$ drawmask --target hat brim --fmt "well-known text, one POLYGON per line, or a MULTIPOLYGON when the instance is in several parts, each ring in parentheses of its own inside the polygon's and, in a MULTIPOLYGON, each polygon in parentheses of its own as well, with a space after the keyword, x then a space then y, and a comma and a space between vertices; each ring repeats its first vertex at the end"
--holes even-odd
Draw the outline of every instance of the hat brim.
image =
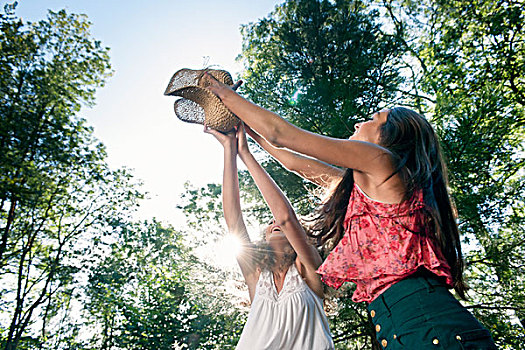
POLYGON ((175 113, 178 119, 182 120, 182 121, 190 123, 201 124, 201 125, 205 123, 205 114, 204 110, 200 105, 193 101, 183 98, 179 98, 181 99, 176 100, 174 106, 175 113))
POLYGON ((202 76, 206 73, 211 75, 220 82, 230 86, 233 85, 233 80, 229 72, 222 70, 207 69, 199 70, 195 70, 184 68, 176 72, 172 77, 163 95, 173 96, 179 90, 191 86, 196 86, 205 87, 208 85, 206 81, 201 81, 202 76))
POLYGON ((181 120, 187 122, 201 124, 205 123, 209 127, 224 132, 231 131, 240 121, 222 102, 218 97, 213 94, 210 90, 196 86, 191 86, 176 90, 171 95, 179 96, 183 98, 175 101, 174 108, 176 116, 181 120))

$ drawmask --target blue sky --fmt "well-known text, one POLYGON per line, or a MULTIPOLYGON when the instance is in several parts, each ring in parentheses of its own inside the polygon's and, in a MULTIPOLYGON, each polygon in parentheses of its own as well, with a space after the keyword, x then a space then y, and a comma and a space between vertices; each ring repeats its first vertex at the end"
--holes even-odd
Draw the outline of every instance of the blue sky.
POLYGON ((97 94, 97 105, 91 109, 84 109, 81 113, 95 129, 95 134, 107 147, 110 165, 114 168, 124 166, 133 169, 133 173, 144 182, 144 190, 148 191, 151 199, 143 203, 140 216, 145 218, 153 216, 176 225, 178 220, 175 207, 185 182, 189 181, 197 185, 221 181, 222 171, 222 148, 210 135, 203 134, 201 126, 180 122, 175 116, 173 110, 174 98, 163 96, 163 92, 172 74, 180 68, 201 68, 206 64, 215 65, 228 70, 234 75, 239 74, 242 68, 235 60, 241 50, 240 26, 267 16, 282 1, 274 0, 195 1, 163 0, 140 1, 104 0, 20 0, 17 9, 17 15, 27 21, 35 21, 45 18, 48 9, 55 11, 66 9, 69 13, 85 13, 92 23, 92 35, 111 49, 110 55, 115 74, 97 94))

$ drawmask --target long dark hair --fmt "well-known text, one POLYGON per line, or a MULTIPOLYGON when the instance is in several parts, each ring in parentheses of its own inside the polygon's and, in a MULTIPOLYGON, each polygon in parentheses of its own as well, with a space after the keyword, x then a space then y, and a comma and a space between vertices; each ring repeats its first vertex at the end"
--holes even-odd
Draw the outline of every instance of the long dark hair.
MULTIPOLYGON (((379 143, 391 152, 396 168, 391 177, 398 173, 407 188, 403 200, 410 199, 415 190, 419 189, 423 191, 424 202, 433 226, 431 231, 451 269, 455 289, 459 296, 464 299, 467 288, 463 278, 464 263, 461 248, 458 228, 456 222, 456 211, 448 192, 448 180, 446 166, 440 148, 438 138, 429 122, 415 111, 402 107, 396 107, 389 111, 386 122, 382 125, 379 143)), ((314 222, 309 230, 309 234, 316 239, 318 244, 333 249, 344 235, 343 223, 350 195, 354 185, 353 170, 347 168, 342 179, 332 191, 329 197, 318 209, 314 215, 314 222)))

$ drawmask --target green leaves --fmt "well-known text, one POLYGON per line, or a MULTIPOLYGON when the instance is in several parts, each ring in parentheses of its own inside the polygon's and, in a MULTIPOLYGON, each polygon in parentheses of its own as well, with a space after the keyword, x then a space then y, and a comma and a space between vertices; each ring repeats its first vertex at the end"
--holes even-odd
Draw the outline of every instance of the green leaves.
POLYGON ((8 349, 29 346, 29 336, 34 340, 54 340, 44 343, 57 345, 65 338, 49 336, 58 333, 72 337, 79 330, 72 322, 69 327, 55 321, 61 318, 67 319, 71 308, 63 303, 77 286, 76 278, 81 274, 94 237, 106 235, 115 228, 109 224, 127 216, 141 196, 125 171, 112 171, 106 164, 104 147, 94 138, 84 119, 76 115, 82 105, 90 105, 94 102, 95 92, 111 74, 108 51, 91 37, 86 16, 70 15, 64 11, 50 12, 46 20, 26 24, 14 15, 15 5, 5 7, 6 13, 0 15, 0 155, 0 255, 1 295, 5 302, 2 311, 2 346, 8 349), (52 330, 50 325, 64 327, 52 330))
MULTIPOLYGON (((234 334, 233 328, 240 327, 229 312, 214 310, 213 303, 206 303, 197 279, 195 271, 207 268, 195 263, 195 259, 184 245, 182 234, 170 227, 165 227, 155 221, 127 225, 119 236, 118 240, 110 245, 111 252, 90 272, 89 282, 85 289, 88 300, 85 308, 94 320, 94 324, 105 331, 94 335, 93 343, 105 344, 105 348, 145 349, 143 348, 170 349, 175 345, 184 346, 188 349, 217 349, 237 339, 225 340, 223 334, 234 334)), ((214 279, 207 277, 205 283, 209 283, 214 279)), ((228 300, 222 300, 221 304, 228 304, 228 300)))
POLYGON ((348 137, 353 131, 353 123, 379 109, 383 101, 394 96, 400 77, 396 68, 400 54, 397 38, 381 31, 376 12, 367 12, 361 3, 349 1, 287 1, 281 5, 267 18, 241 28, 244 39, 242 58, 245 64, 244 78, 251 83, 244 86, 246 93, 250 99, 278 113, 292 122, 312 131, 336 137, 348 137))
MULTIPOLYGON (((250 99, 276 112, 302 128, 336 137, 349 137, 355 122, 384 106, 403 103, 426 113, 438 132, 450 171, 452 195, 458 207, 460 228, 464 238, 473 311, 492 332, 501 348, 519 348, 523 342, 524 316, 524 217, 524 115, 525 37, 522 24, 525 16, 523 4, 513 1, 364 1, 304 1, 286 1, 266 18, 242 28, 244 40, 242 58, 246 68, 243 88, 250 99)), ((337 342, 365 347, 366 337, 375 334, 368 327, 364 311, 340 298, 338 312, 332 323, 337 342)), ((312 197, 299 182, 290 181, 281 183, 294 203, 312 197)), ((302 211, 312 210, 312 201, 302 211)), ((273 163, 264 163, 272 170, 273 163)))

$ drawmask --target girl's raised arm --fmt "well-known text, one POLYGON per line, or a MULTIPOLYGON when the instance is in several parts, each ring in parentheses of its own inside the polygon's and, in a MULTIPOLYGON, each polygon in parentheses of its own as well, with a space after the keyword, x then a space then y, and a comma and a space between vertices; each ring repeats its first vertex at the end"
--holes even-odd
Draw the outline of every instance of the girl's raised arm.
POLYGON ((228 134, 224 134, 212 129, 205 127, 205 132, 212 134, 224 147, 224 160, 223 181, 222 196, 224 216, 229 232, 235 236, 240 240, 242 247, 241 253, 236 257, 249 290, 250 300, 254 299, 253 298, 258 277, 258 273, 251 255, 253 251, 253 245, 250 240, 242 215, 240 204, 238 176, 237 169, 237 140, 234 131, 228 134))
POLYGON ((241 124, 237 132, 239 155, 245 164, 269 207, 275 220, 275 224, 280 227, 289 242, 297 254, 300 263, 305 269, 303 275, 311 289, 319 295, 322 295, 322 284, 319 277, 315 272, 323 261, 315 247, 308 243, 306 233, 300 223, 289 201, 281 190, 273 180, 255 159, 249 150, 246 140, 243 123, 241 124))

